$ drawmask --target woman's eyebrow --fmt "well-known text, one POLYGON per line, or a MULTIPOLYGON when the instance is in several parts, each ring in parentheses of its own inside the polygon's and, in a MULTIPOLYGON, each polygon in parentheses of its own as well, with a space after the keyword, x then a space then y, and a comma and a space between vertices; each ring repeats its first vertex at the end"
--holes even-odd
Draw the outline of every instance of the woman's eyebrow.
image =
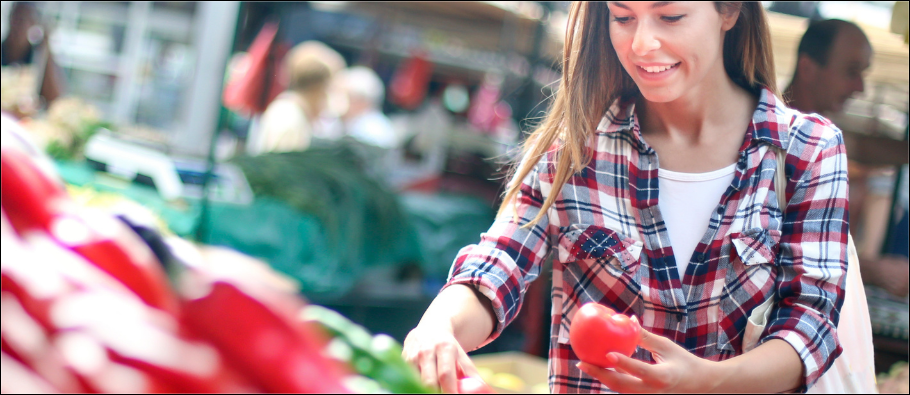
MULTIPOLYGON (((674 2, 664 1, 662 2, 656 2, 652 4, 650 8, 654 9, 672 4, 674 2)), ((629 10, 629 7, 624 4, 625 3, 617 2, 610 2, 610 4, 612 4, 617 7, 629 10)))

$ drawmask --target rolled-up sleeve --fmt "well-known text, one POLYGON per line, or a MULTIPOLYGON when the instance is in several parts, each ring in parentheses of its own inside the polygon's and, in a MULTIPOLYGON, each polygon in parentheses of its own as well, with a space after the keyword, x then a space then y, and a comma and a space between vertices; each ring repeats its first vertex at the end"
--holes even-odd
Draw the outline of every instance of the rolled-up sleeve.
POLYGON ((800 389, 803 393, 816 382, 840 354, 842 350, 836 334, 839 312, 843 302, 847 266, 848 220, 848 197, 847 160, 841 132, 824 119, 807 121, 801 128, 823 128, 793 135, 798 140, 809 135, 815 139, 805 139, 805 149, 800 153, 791 152, 787 163, 788 171, 795 182, 786 212, 780 246, 780 269, 776 291, 779 302, 771 315, 763 342, 775 338, 785 340, 796 350, 804 365, 804 385, 800 389))
POLYGON ((548 254, 549 248, 546 232, 549 222, 546 214, 535 226, 521 228, 537 216, 545 199, 541 189, 540 173, 546 169, 547 161, 541 160, 527 175, 523 180, 518 194, 505 214, 498 217, 487 232, 481 234, 480 243, 462 248, 451 266, 448 280, 443 289, 455 284, 465 284, 473 287, 491 300, 497 321, 493 332, 489 338, 477 348, 484 346, 497 338, 505 327, 515 319, 523 301, 524 295, 530 283, 538 276, 543 258, 548 254), (517 213, 517 218, 511 213, 517 213))

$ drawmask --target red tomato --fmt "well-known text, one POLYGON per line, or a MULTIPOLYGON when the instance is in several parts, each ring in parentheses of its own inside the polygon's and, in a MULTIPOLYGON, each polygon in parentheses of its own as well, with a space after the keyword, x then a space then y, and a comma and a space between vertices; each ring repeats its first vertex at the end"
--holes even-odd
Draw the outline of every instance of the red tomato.
POLYGON ((484 381, 479 378, 473 377, 467 377, 459 379, 458 384, 458 394, 495 394, 491 387, 488 386, 484 381))
POLYGON ((602 305, 592 302, 582 306, 575 315, 572 321, 570 329, 570 342, 574 352, 582 361, 602 367, 612 367, 605 358, 608 352, 617 352, 630 357, 640 342, 641 330, 637 322, 602 305))

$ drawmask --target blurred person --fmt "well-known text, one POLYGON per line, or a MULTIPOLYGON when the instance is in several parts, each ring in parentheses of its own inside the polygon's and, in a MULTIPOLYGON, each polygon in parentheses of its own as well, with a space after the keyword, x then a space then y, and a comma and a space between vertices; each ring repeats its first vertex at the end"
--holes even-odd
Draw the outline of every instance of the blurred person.
MULTIPOLYGON (((851 193, 853 200, 851 216, 855 223, 862 225, 858 245, 861 261, 861 273, 865 284, 882 287, 895 296, 904 297, 910 288, 910 262, 905 256, 887 255, 881 257, 879 253, 887 230, 890 201, 895 181, 887 177, 866 177, 866 167, 894 166, 907 163, 908 146, 893 139, 844 130, 844 138, 851 167, 853 181, 851 193)), ((864 73, 871 65, 873 50, 869 41, 861 28, 850 22, 834 19, 828 19, 810 24, 800 41, 797 52, 797 65, 792 80, 784 93, 792 107, 806 113, 817 113, 829 116, 842 112, 848 99, 865 90, 864 73)))
MULTIPOLYGON (((899 172, 878 173, 868 177, 865 185, 858 185, 867 189, 862 208, 863 239, 858 250, 861 261, 861 272, 865 285, 881 288, 892 296, 906 300, 910 291, 910 255, 908 255, 908 213, 910 209, 907 196, 908 184, 907 180, 908 165, 904 164, 899 172), (888 222, 893 215, 894 222, 888 222), (899 193, 894 195, 895 187, 899 193)), ((906 142, 895 141, 891 144, 906 144, 906 142)), ((910 326, 908 321, 904 326, 910 326)))
POLYGON ((381 110, 382 105, 385 98, 385 88, 383 82, 372 69, 362 66, 355 66, 343 71, 341 76, 344 82, 348 96, 348 106, 347 111, 342 117, 346 134, 362 142, 383 148, 395 148, 398 144, 398 139, 389 119, 381 110))
POLYGON ((828 115, 842 111, 847 100, 856 94, 864 92, 863 74, 871 65, 873 51, 870 43, 861 29, 854 24, 843 20, 830 19, 812 23, 804 34, 798 46, 797 65, 791 82, 784 92, 784 96, 792 107, 804 112, 828 115))
POLYGON ((348 111, 349 97, 341 71, 345 66, 343 62, 339 67, 336 68, 336 72, 329 84, 327 104, 325 109, 316 121, 317 125, 314 129, 314 137, 329 140, 338 140, 345 136, 345 128, 343 117, 348 111))
POLYGON ((8 35, 0 45, 0 66, 6 67, 13 66, 20 66, 31 67, 35 70, 36 74, 42 76, 38 80, 39 87, 36 87, 36 92, 44 101, 44 105, 49 105, 63 93, 63 83, 60 71, 49 48, 47 29, 40 24, 38 11, 34 3, 28 2, 15 2, 10 10, 8 35))
POLYGON ((779 392, 812 390, 844 350, 836 332, 844 300, 849 224, 846 157, 841 132, 825 119, 786 107, 776 90, 769 29, 762 5, 756 2, 573 2, 570 10, 560 84, 546 118, 529 138, 494 223, 477 244, 462 248, 452 265, 449 280, 405 340, 402 355, 418 368, 425 383, 455 393, 458 377, 478 375, 467 353, 495 340, 517 315, 530 282, 538 278, 543 260, 553 257, 553 275, 549 381, 552 393, 643 392, 779 392), (606 357, 614 371, 582 362, 570 343, 569 328, 581 305, 598 302, 620 313, 640 318, 642 338, 632 357, 610 352, 606 357), (749 313, 767 307, 766 325, 757 329, 749 313), (788 171, 778 176, 779 155, 785 155, 788 171), (774 185, 784 176, 785 191, 774 185))
MULTIPOLYGON (((843 112, 847 100, 857 94, 865 91, 864 73, 870 68, 873 55, 871 44, 861 28, 850 22, 834 19, 830 19, 810 24, 800 41, 797 52, 797 64, 791 81, 784 93, 785 100, 794 108, 807 113, 816 113, 827 116, 835 115, 843 112)), ((893 144, 895 140, 847 130, 844 136, 849 158, 858 162, 873 166, 897 165, 907 163, 908 149, 907 144, 893 144)))
POLYGON ((330 85, 336 72, 345 67, 345 62, 341 55, 321 42, 315 41, 307 41, 294 46, 284 58, 283 70, 288 82, 288 88, 271 102, 253 129, 248 141, 248 153, 254 155, 269 152, 302 151, 309 147, 312 137, 321 126, 319 120, 328 105, 330 85))

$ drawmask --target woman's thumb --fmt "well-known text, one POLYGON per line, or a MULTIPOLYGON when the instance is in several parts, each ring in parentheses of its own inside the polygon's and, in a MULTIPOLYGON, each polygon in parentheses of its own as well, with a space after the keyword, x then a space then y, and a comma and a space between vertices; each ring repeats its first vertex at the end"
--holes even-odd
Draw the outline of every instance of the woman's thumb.
POLYGON ((640 335, 639 346, 655 354, 659 354, 663 352, 667 349, 666 344, 670 340, 664 337, 652 333, 643 328, 640 328, 640 335))

